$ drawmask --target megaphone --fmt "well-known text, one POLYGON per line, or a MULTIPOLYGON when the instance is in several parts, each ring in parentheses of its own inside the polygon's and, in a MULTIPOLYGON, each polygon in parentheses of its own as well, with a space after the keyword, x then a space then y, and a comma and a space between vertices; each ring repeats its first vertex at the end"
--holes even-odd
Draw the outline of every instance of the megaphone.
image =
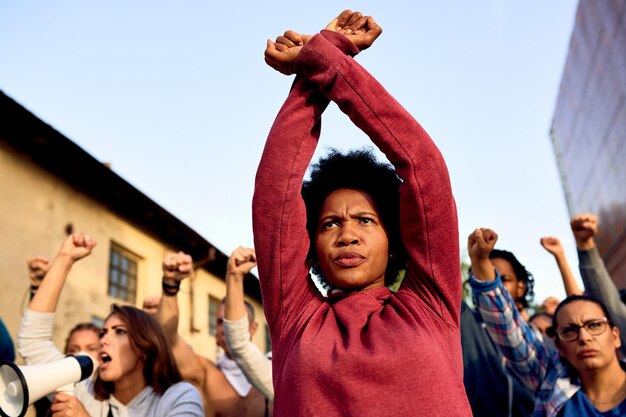
POLYGON ((0 361, 0 416, 5 417, 23 417, 31 404, 61 387, 84 380, 91 375, 94 367, 93 361, 89 356, 83 355, 69 356, 56 362, 27 366, 18 366, 11 362, 0 361))

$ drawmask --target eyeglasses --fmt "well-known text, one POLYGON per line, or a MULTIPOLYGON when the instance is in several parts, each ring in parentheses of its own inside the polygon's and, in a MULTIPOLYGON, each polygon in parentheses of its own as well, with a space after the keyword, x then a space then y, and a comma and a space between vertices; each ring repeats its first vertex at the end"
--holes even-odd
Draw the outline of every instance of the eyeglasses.
POLYGON ((556 331, 556 333, 560 340, 567 342, 573 341, 578 338, 580 333, 580 329, 584 328, 589 334, 593 336, 597 336, 605 332, 609 324, 609 320, 605 317, 602 318, 594 319, 586 322, 581 325, 571 324, 561 329, 556 331))

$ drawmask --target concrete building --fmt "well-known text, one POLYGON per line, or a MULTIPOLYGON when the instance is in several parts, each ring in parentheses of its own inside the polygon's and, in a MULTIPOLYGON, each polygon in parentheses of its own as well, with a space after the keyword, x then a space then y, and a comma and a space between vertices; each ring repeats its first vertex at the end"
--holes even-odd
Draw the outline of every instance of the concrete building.
POLYGON ((598 246, 611 275, 620 288, 626 288, 626 163, 626 68, 626 2, 622 0, 580 0, 568 55, 562 79, 551 132, 568 207, 571 215, 590 211, 600 216, 600 230, 597 240, 598 246))
MULTIPOLYGON (((64 238, 73 231, 88 233, 99 242, 92 255, 76 264, 69 277, 61 297, 55 325, 54 342, 62 349, 69 330, 78 322, 90 321, 100 324, 108 314, 112 303, 125 303, 141 307, 144 297, 161 293, 161 263, 165 253, 182 250, 192 255, 197 266, 193 280, 185 280, 178 296, 180 308, 179 333, 202 355, 215 359, 215 313, 225 294, 224 278, 227 256, 193 230, 67 138, 0 91, 0 287, 0 316, 15 339, 22 311, 28 302, 29 284, 26 260, 37 255, 54 256, 64 238)), ((260 326, 254 341, 265 351, 267 329, 260 302, 261 298, 258 280, 250 276, 246 281, 246 295, 255 307, 260 326)))

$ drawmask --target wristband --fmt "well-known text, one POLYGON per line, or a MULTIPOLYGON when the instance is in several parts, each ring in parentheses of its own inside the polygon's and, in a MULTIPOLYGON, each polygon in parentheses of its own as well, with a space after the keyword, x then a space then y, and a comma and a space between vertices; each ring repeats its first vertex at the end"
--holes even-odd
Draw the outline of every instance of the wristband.
POLYGON ((180 281, 174 281, 174 283, 170 283, 164 279, 162 281, 162 288, 164 295, 171 296, 176 296, 180 289, 180 281))

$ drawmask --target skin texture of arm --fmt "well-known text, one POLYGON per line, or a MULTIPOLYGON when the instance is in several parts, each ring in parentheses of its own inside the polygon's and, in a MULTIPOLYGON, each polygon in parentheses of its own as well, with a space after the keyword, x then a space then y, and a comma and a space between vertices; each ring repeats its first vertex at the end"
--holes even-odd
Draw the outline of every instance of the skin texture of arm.
POLYGON ((17 340, 18 351, 28 364, 45 363, 61 359, 65 356, 52 343, 54 315, 63 286, 71 269, 75 262, 89 255, 96 245, 95 240, 84 234, 73 234, 64 240, 57 255, 52 262, 48 271, 38 290, 32 299, 22 320, 17 340))
POLYGON ((582 295, 583 292, 578 285, 565 255, 561 242, 556 237, 545 237, 540 240, 541 246, 554 256, 556 262, 560 272, 563 282, 565 291, 567 296, 576 295, 582 295))

